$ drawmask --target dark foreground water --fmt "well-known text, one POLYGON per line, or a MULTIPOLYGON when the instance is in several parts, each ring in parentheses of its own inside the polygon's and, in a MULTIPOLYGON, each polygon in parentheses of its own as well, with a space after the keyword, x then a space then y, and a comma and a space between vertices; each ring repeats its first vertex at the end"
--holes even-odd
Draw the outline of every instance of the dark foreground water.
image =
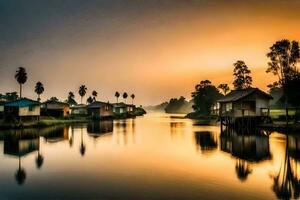
POLYGON ((300 190, 300 178, 298 174, 298 168, 300 156, 300 137, 294 136, 287 136, 277 133, 258 132, 252 135, 244 135, 231 131, 220 132, 220 126, 198 126, 191 120, 159 114, 150 114, 140 118, 115 121, 105 121, 79 125, 52 127, 39 130, 35 129, 18 131, 0 131, 0 199, 274 199, 278 197, 298 198, 300 190))

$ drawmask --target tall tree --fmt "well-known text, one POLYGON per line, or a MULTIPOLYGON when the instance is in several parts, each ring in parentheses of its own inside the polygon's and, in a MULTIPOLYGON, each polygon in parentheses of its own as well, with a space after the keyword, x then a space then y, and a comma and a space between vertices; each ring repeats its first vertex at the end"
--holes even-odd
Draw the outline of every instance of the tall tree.
POLYGON ((92 91, 93 101, 96 101, 96 96, 97 98, 98 92, 94 90, 92 91))
POLYGON ((81 85, 79 88, 79 91, 78 92, 81 98, 81 103, 82 105, 82 100, 85 95, 87 91, 87 87, 85 85, 81 85))
MULTIPOLYGON (((293 90, 295 89, 294 84, 296 83, 299 76, 299 73, 297 69, 297 65, 299 61, 300 57, 300 52, 299 45, 297 41, 290 41, 286 39, 278 41, 270 47, 270 52, 266 55, 270 60, 268 63, 268 67, 266 71, 268 73, 272 73, 278 77, 278 82, 272 83, 283 90, 283 96, 285 100, 286 118, 286 122, 288 126, 288 110, 287 106, 288 104, 289 98, 297 96, 293 94, 299 89, 293 90)), ((296 86, 297 89, 300 86, 296 86)))
POLYGON ((115 93, 116 100, 117 98, 117 102, 118 104, 118 99, 120 96, 120 94, 117 90, 115 93))
POLYGON ((20 98, 22 98, 22 86, 27 80, 27 73, 25 68, 21 67, 19 67, 16 72, 15 77, 15 78, 19 84, 20 86, 20 98))
POLYGON ((286 82, 290 80, 297 74, 297 70, 296 66, 299 61, 300 57, 300 53, 299 45, 297 41, 290 41, 286 39, 285 39, 278 41, 270 47, 270 51, 267 55, 267 56, 270 60, 268 63, 268 67, 266 71, 268 73, 272 73, 278 77, 278 84, 282 86, 284 86, 286 82))
POLYGON ((228 85, 229 84, 221 84, 218 86, 218 90, 219 88, 223 93, 225 96, 229 90, 230 92, 230 89, 228 85))
POLYGON ((234 71, 233 76, 234 74, 234 79, 233 84, 235 89, 245 89, 251 87, 252 83, 252 77, 250 76, 251 72, 248 67, 245 63, 244 61, 239 60, 235 63, 234 64, 234 71))
POLYGON ((133 99, 134 101, 135 95, 134 94, 130 94, 132 95, 130 96, 132 100, 132 105, 133 103, 133 99))
POLYGON ((41 82, 37 82, 35 88, 35 94, 36 92, 38 96, 37 100, 40 101, 41 99, 40 100, 40 96, 44 91, 44 87, 42 83, 41 82))
POLYGON ((128 96, 128 95, 125 91, 123 94, 123 98, 125 101, 126 104, 126 100, 128 96))

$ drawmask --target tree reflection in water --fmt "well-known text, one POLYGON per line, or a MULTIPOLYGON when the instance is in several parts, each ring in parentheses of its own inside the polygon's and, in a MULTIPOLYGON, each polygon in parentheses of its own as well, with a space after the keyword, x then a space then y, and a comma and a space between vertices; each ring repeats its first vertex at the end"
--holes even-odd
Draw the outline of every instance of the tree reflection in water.
POLYGON ((213 151, 217 149, 218 142, 217 141, 217 136, 213 132, 207 131, 197 131, 199 132, 195 132, 195 138, 198 150, 200 149, 202 153, 208 153, 213 151))
POLYGON ((299 198, 300 190, 300 179, 298 175, 298 169, 299 161, 300 149, 299 145, 300 143, 299 138, 295 136, 291 136, 287 135, 286 138, 285 151, 285 155, 284 160, 277 174, 278 175, 276 175, 272 177, 274 182, 272 188, 278 198, 282 199, 299 198))
POLYGON ((236 160, 236 165, 235 167, 237 176, 242 182, 246 181, 249 174, 253 171, 252 168, 253 164, 261 162, 265 160, 271 159, 271 156, 269 148, 269 136, 264 134, 260 131, 257 131, 252 134, 237 133, 234 129, 227 128, 221 132, 221 150, 225 152, 230 153, 236 160))
POLYGON ((235 169, 236 169, 236 173, 240 181, 246 181, 246 180, 248 176, 248 175, 252 173, 252 170, 250 164, 245 160, 241 159, 237 159, 235 169))
POLYGON ((81 156, 84 156, 86 151, 86 146, 83 140, 83 127, 81 127, 81 137, 80 152, 81 156))
POLYGON ((41 153, 41 149, 40 138, 39 139, 39 145, 38 154, 35 160, 36 162, 36 166, 39 170, 42 166, 44 161, 44 157, 41 153))
POLYGON ((19 155, 19 163, 18 167, 19 165, 18 169, 15 174, 15 178, 18 184, 21 185, 25 182, 26 177, 26 173, 24 168, 21 167, 21 158, 19 155))

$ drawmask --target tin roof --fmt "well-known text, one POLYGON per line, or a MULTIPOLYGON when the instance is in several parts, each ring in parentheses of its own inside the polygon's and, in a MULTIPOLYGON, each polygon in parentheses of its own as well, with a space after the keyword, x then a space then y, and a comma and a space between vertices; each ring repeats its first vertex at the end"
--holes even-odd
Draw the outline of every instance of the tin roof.
POLYGON ((266 98, 268 99, 272 99, 272 96, 264 92, 257 88, 246 88, 248 89, 244 89, 234 90, 230 92, 230 93, 218 100, 218 102, 233 102, 239 100, 248 96, 256 92, 260 93, 261 94, 266 98))
POLYGON ((25 107, 34 105, 38 105, 41 104, 37 101, 32 100, 27 98, 23 98, 13 101, 7 102, 3 105, 5 106, 16 107, 25 107))

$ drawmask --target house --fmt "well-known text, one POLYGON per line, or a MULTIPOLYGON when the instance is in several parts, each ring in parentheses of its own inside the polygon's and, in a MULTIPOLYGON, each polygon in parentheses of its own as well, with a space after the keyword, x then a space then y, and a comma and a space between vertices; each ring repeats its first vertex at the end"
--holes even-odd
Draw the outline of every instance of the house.
POLYGON ((17 120, 38 120, 40 116, 40 103, 36 101, 26 98, 22 98, 17 100, 4 103, 4 117, 8 120, 14 119, 17 120))
POLYGON ((113 112, 114 114, 118 114, 127 113, 127 105, 125 103, 121 102, 122 103, 114 103, 113 106, 113 112))
POLYGON ((94 119, 112 118, 113 116, 113 106, 109 103, 107 103, 99 101, 95 101, 87 106, 87 111, 89 116, 90 116, 94 119))
POLYGON ((79 105, 75 105, 70 107, 71 111, 71 115, 87 115, 87 105, 83 104, 77 104, 79 105))
POLYGON ((42 103, 41 108, 41 115, 44 116, 62 117, 68 117, 70 113, 70 109, 69 104, 62 102, 50 100, 46 101, 47 102, 42 103))
POLYGON ((3 118, 4 114, 4 107, 5 101, 0 101, 0 119, 3 118))
POLYGON ((257 88, 250 88, 246 89, 234 90, 227 95, 218 100, 219 105, 220 104, 219 110, 219 114, 222 118, 223 116, 238 117, 251 116, 255 117, 260 116, 264 116, 268 115, 269 109, 269 103, 272 98, 270 95, 262 91, 257 88))
POLYGON ((132 104, 127 104, 127 111, 129 112, 133 112, 136 108, 136 106, 132 104))
POLYGON ((131 105, 123 103, 123 102, 119 103, 114 103, 113 106, 113 113, 118 114, 126 113, 130 112, 133 112, 136 108, 136 106, 131 104, 131 105))

